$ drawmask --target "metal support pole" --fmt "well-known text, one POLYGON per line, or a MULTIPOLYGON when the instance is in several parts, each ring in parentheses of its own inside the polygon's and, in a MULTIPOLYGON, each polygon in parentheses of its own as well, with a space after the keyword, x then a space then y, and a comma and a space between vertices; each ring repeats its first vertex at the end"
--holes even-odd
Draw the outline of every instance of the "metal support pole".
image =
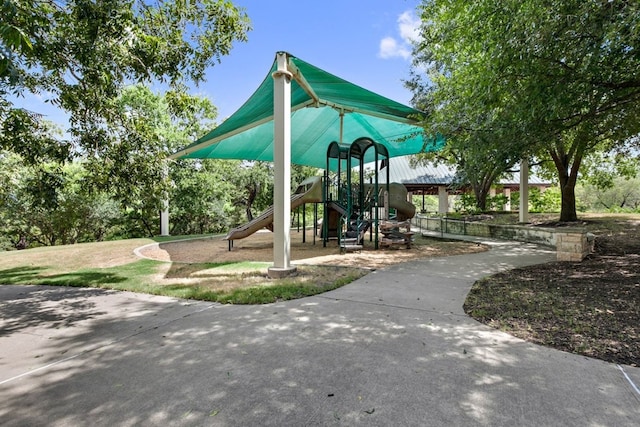
MULTIPOLYGON (((162 209, 160 213, 160 236, 170 236, 169 225, 169 196, 165 191, 162 203, 162 209)), ((169 170, 167 162, 165 160, 163 167, 162 176, 165 181, 168 180, 169 170)))
POLYGON ((528 162, 525 158, 521 160, 520 177, 520 188, 519 211, 519 223, 529 223, 529 213, 528 209, 529 195, 529 188, 528 184, 529 176, 529 169, 528 162))
POLYGON ((318 203, 314 203, 314 212, 313 231, 313 245, 317 244, 316 243, 316 233, 317 229, 318 213, 318 203))
MULTIPOLYGON (((306 243, 306 204, 302 204, 302 219, 303 239, 303 243, 306 243)), ((298 219, 298 223, 299 225, 299 221, 298 219)))
POLYGON ((290 258, 291 194, 291 81, 292 74, 288 70, 288 60, 286 52, 277 52, 277 69, 272 75, 274 82, 274 203, 274 241, 273 245, 274 265, 268 269, 269 276, 273 278, 283 277, 295 272, 296 268, 291 266, 290 258))
POLYGON ((326 247, 328 239, 328 201, 330 196, 329 181, 329 172, 328 174, 329 166, 329 162, 327 159, 327 168, 324 173, 323 194, 323 219, 321 236, 323 241, 323 247, 326 247))

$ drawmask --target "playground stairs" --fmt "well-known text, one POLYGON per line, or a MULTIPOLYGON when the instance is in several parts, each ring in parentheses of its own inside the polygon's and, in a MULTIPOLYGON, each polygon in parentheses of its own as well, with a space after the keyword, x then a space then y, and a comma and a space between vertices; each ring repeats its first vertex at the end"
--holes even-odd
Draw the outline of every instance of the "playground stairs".
POLYGON ((349 222, 348 230, 345 232, 340 241, 340 248, 348 252, 358 251, 363 249, 363 242, 365 233, 369 230, 371 223, 367 220, 355 219, 349 222))
POLYGON ((336 201, 332 201, 327 204, 329 209, 332 209, 338 212, 340 215, 345 216, 347 215, 347 209, 340 203, 336 201))
POLYGON ((358 238, 343 238, 340 243, 340 247, 341 251, 348 252, 357 252, 362 250, 364 246, 360 243, 358 243, 358 238))

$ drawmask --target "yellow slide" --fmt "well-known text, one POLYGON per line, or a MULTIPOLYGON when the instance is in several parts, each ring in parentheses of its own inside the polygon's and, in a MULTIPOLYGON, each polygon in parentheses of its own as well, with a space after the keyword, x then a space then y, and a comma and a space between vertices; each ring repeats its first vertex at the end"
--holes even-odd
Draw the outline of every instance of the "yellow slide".
MULTIPOLYGON (((314 176, 304 180, 298 187, 291 197, 291 208, 292 210, 301 205, 307 203, 318 203, 322 202, 322 177, 318 176, 314 176)), ((273 223, 273 206, 271 206, 251 221, 236 228, 230 230, 224 240, 236 240, 245 238, 273 223)))

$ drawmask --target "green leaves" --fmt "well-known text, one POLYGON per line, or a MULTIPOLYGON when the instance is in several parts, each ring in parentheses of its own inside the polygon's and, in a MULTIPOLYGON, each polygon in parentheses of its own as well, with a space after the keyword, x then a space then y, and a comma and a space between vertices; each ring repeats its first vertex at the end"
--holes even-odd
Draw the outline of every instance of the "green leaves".
MULTIPOLYGON (((136 0, 91 1, 85 0, 74 0, 51 2, 4 0, 0 6, 3 19, 0 23, 0 93, 29 91, 33 93, 44 92, 50 94, 51 102, 70 113, 71 133, 79 150, 94 150, 102 145, 113 143, 109 137, 110 129, 104 126, 118 114, 113 103, 125 86, 137 82, 167 82, 170 91, 184 94, 187 82, 200 83, 204 78, 205 70, 219 61, 222 56, 229 53, 235 41, 244 41, 250 28, 247 16, 230 2, 215 0, 162 0, 152 3, 136 0)), ((3 100, 5 104, 0 109, 0 123, 4 122, 12 110, 11 103, 3 100)), ((0 141, 1 146, 12 148, 10 144, 0 141)))
MULTIPOLYGON (((33 47, 32 43, 27 34, 22 28, 14 23, 12 18, 17 14, 17 9, 13 3, 9 1, 3 1, 0 7, 0 14, 3 18, 0 24, 0 80, 5 79, 12 84, 16 84, 19 72, 16 55, 16 53, 23 53, 27 55, 32 51, 33 47)), ((0 85, 0 94, 4 94, 4 89, 0 85)))
POLYGON ((55 138, 58 131, 52 123, 43 120, 38 114, 22 109, 4 109, 0 106, 0 149, 6 149, 22 156, 32 164, 36 164, 54 159, 61 160, 68 160, 71 155, 71 146, 67 141, 55 138))
MULTIPOLYGON (((415 72, 412 84, 433 113, 425 125, 459 143, 460 138, 472 141, 485 151, 485 143, 477 139, 484 133, 490 134, 491 144, 514 154, 529 156, 549 156, 554 159, 561 184, 569 196, 575 183, 582 158, 590 151, 600 149, 602 141, 608 140, 620 144, 640 132, 640 122, 631 118, 640 115, 640 29, 640 6, 637 2, 584 0, 490 0, 470 2, 462 0, 429 0, 422 4, 422 40, 416 45, 414 53, 415 70, 424 69, 428 81, 419 82, 420 71, 415 72)), ((563 203, 563 218, 575 217, 575 205, 571 213, 571 203, 563 203)))

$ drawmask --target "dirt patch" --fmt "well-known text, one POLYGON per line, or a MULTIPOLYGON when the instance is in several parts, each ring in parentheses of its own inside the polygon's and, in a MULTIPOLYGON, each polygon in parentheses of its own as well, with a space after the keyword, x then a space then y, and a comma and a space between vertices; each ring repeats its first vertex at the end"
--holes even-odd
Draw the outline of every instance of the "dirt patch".
POLYGON ((318 237, 315 242, 309 229, 304 243, 302 231, 291 232, 291 261, 297 268, 295 273, 279 279, 269 278, 267 271, 273 260, 273 233, 264 231, 235 242, 233 248, 229 250, 228 242, 219 237, 215 238, 176 241, 147 246, 138 250, 139 255, 166 262, 160 267, 161 271, 154 279, 154 286, 176 289, 180 292, 179 297, 211 300, 224 303, 247 304, 259 304, 303 297, 332 290, 367 274, 372 270, 398 263, 430 257, 455 255, 483 251, 488 248, 473 243, 456 241, 445 241, 417 236, 410 248, 403 247, 376 250, 374 242, 366 241, 361 251, 347 253, 341 252, 335 240, 329 241, 325 247, 318 237))
MULTIPOLYGON (((336 240, 330 240, 324 248, 321 238, 317 237, 314 245, 312 230, 307 230, 304 243, 302 231, 293 230, 291 234, 291 260, 296 264, 354 266, 374 269, 403 262, 430 257, 447 256, 484 251, 486 247, 471 243, 458 241, 454 242, 416 236, 411 248, 400 247, 388 249, 375 249, 374 242, 369 241, 368 236, 362 251, 345 253, 340 251, 336 240)), ((229 251, 228 242, 221 237, 170 242, 147 246, 139 251, 142 256, 157 260, 178 263, 216 263, 250 261, 257 262, 273 262, 273 232, 261 231, 241 240, 236 240, 231 251, 229 251)))

